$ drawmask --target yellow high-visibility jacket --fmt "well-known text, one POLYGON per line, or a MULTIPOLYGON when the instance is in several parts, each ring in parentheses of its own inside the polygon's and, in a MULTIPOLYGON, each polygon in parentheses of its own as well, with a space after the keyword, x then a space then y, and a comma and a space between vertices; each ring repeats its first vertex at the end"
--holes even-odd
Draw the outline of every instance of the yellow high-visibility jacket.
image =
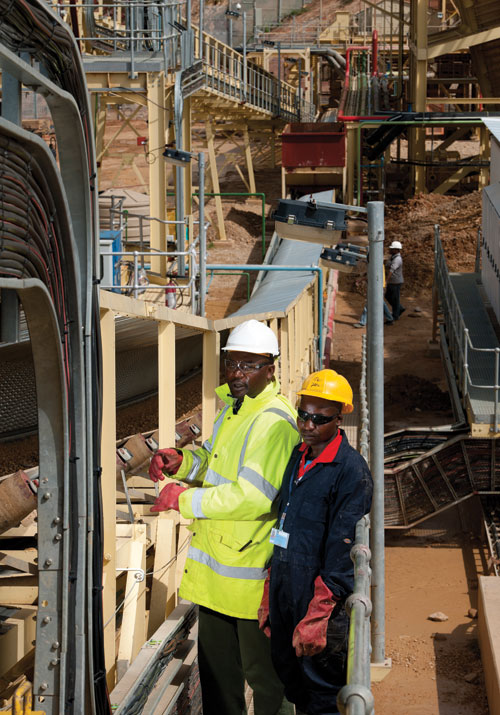
POLYGON ((217 416, 211 439, 195 451, 183 450, 183 461, 175 478, 196 486, 182 493, 178 501, 182 516, 194 519, 191 527, 192 539, 180 588, 180 597, 233 617, 256 619, 273 547, 269 540, 270 532, 276 521, 276 505, 284 471, 294 446, 300 441, 295 420, 295 412, 288 400, 279 394, 279 383, 275 379, 255 398, 245 397, 238 413, 234 416, 232 408, 234 400, 226 383, 215 390, 226 405, 217 416))

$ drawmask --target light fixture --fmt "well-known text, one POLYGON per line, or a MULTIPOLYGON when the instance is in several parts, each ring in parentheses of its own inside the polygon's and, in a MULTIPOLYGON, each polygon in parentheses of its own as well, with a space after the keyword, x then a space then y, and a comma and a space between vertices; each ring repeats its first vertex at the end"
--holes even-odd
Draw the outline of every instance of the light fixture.
POLYGON ((227 16, 234 17, 240 17, 240 12, 234 11, 236 10, 231 10, 227 9, 225 12, 226 17, 227 16))
POLYGON ((190 164, 192 156, 191 153, 173 148, 166 147, 163 153, 163 157, 166 162, 174 165, 184 167, 190 164))
POLYGON ((341 238, 342 232, 346 230, 345 215, 347 207, 341 204, 333 204, 317 202, 312 198, 308 201, 298 201, 286 199, 281 199, 273 216, 275 223, 275 230, 280 238, 303 241, 332 246, 337 244, 341 238))
POLYGON ((367 261, 367 251, 359 247, 352 244, 343 244, 341 243, 333 248, 325 248, 320 255, 320 265, 329 268, 333 268, 345 272, 351 272, 357 265, 358 261, 362 260, 367 261))

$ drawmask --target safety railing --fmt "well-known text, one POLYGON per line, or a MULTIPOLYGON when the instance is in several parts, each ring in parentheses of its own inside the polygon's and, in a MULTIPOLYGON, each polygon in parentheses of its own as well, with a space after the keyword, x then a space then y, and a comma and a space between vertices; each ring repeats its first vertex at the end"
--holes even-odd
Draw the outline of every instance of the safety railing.
POLYGON ((359 386, 360 422, 359 423, 359 451, 364 458, 368 463, 369 455, 369 419, 368 400, 367 377, 367 342, 366 335, 362 335, 362 342, 361 369, 361 376, 359 386))
MULTIPOLYGON (((134 77, 139 59, 152 58, 160 61, 165 72, 179 69, 188 70, 183 80, 183 90, 189 94, 204 86, 251 106, 291 121, 314 121, 315 107, 303 98, 295 87, 278 79, 257 65, 246 60, 246 47, 243 55, 205 32, 200 48, 199 28, 188 24, 182 13, 184 2, 161 2, 153 4, 144 2, 116 3, 106 2, 93 3, 77 2, 76 6, 81 14, 83 31, 79 39, 83 43, 85 52, 102 55, 125 52, 130 60, 130 75, 134 77)), ((68 20, 76 5, 67 1, 52 3, 52 7, 63 19, 68 20)))
POLYGON ((366 514, 356 525, 355 543, 351 550, 351 558, 354 564, 354 592, 347 598, 345 606, 350 618, 347 672, 347 683, 340 691, 336 700, 342 715, 371 715, 374 707, 374 699, 370 689, 370 618, 372 607, 370 596, 370 576, 371 578, 369 541, 370 519, 366 514))
POLYGON ((297 23, 294 15, 292 15, 290 22, 286 25, 276 22, 270 22, 254 27, 254 37, 257 42, 269 41, 280 42, 283 46, 304 45, 319 45, 321 34, 331 25, 330 21, 324 20, 320 21, 319 18, 306 22, 302 21, 297 23))
POLYGON ((448 269, 440 236, 439 226, 435 225, 435 282, 442 308, 447 342, 451 359, 453 363, 464 406, 473 388, 476 395, 481 395, 480 399, 493 402, 493 416, 490 431, 497 431, 498 425, 500 378, 500 347, 480 348, 473 344, 458 301, 449 278, 448 269), (475 383, 471 377, 470 364, 476 358, 483 358, 482 371, 482 380, 493 380, 493 384, 475 383), (484 356, 490 359, 484 363, 484 356))
MULTIPOLYGON (((311 103, 300 97, 297 88, 283 81, 279 81, 275 76, 252 62, 247 62, 245 56, 204 32, 202 49, 203 71, 206 86, 241 102, 268 112, 274 116, 280 116, 288 120, 314 121, 315 107, 311 103)), ((195 30, 195 42, 198 49, 198 34, 195 30)))
POLYGON ((166 69, 175 67, 179 63, 183 32, 187 30, 182 23, 182 8, 185 3, 175 2, 148 3, 144 2, 115 3, 109 2, 89 3, 54 2, 50 5, 64 21, 69 21, 70 15, 77 7, 82 31, 78 40, 84 44, 84 50, 89 53, 108 54, 123 51, 130 53, 132 64, 136 55, 142 53, 159 53, 163 56, 166 69))

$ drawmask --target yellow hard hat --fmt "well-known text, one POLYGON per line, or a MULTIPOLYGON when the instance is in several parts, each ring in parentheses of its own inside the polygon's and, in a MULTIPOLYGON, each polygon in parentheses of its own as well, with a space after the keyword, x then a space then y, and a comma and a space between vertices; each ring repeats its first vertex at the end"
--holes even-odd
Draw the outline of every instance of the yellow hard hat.
POLYGON ((301 390, 296 394, 301 395, 319 397, 328 400, 339 402, 343 404, 341 412, 347 414, 353 412, 353 391, 347 380, 341 375, 329 368, 313 373, 307 377, 303 384, 301 390))

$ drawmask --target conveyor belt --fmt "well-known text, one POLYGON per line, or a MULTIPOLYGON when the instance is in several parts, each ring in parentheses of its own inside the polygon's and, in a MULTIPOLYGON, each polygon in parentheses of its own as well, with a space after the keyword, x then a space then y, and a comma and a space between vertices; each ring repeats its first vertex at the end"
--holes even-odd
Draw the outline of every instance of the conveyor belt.
MULTIPOLYGON (((500 495, 500 446, 497 440, 475 439, 459 434, 426 452, 397 466, 385 469, 385 527, 397 527, 408 528, 476 494, 483 496, 500 495)), ((396 452, 391 456, 395 462, 396 452)))
MULTIPOLYGON (((20 343, 0 345, 0 432, 0 442, 37 432, 37 408, 35 378, 30 344, 27 331, 22 331, 20 343)), ((116 363, 117 379, 116 383, 117 405, 121 407, 143 399, 157 391, 158 362, 157 339, 157 323, 129 318, 119 317, 116 322, 116 363)), ((200 334, 191 329, 177 327, 176 332, 176 379, 180 380, 201 366, 202 356, 202 340, 200 334)))

